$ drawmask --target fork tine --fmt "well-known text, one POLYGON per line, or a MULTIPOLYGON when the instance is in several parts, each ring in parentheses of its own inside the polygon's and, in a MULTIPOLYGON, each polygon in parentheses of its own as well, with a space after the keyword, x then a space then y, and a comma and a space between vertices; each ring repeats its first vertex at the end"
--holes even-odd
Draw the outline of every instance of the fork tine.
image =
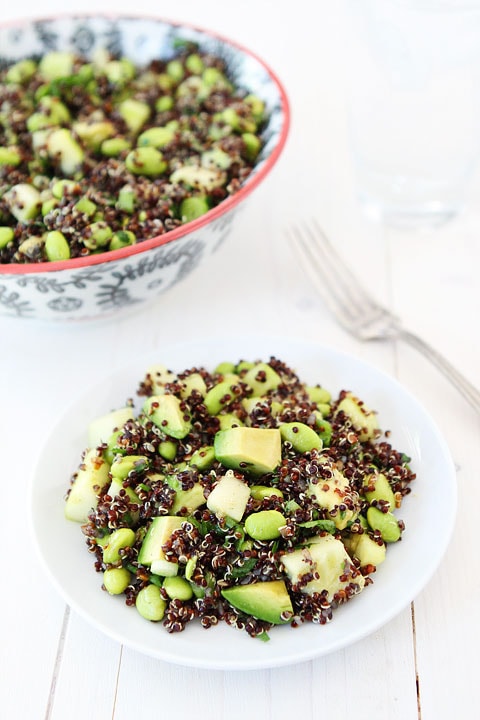
POLYGON ((340 309, 345 319, 351 323, 353 319, 380 309, 378 304, 371 298, 355 276, 335 250, 317 221, 313 219, 312 226, 306 225, 302 231, 297 228, 297 233, 294 240, 302 255, 308 257, 309 263, 305 265, 306 269, 327 303, 338 313, 340 309), (322 277, 322 282, 318 283, 318 276, 322 277), (308 241, 304 236, 308 234, 308 241))

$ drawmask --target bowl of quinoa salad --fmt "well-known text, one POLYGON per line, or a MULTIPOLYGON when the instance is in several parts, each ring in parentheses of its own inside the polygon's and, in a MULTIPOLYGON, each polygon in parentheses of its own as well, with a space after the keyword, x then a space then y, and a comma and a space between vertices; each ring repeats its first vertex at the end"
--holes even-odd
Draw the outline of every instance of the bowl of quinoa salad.
POLYGON ((286 665, 325 655, 360 640, 394 618, 419 594, 440 563, 451 536, 456 512, 455 472, 448 447, 429 415, 397 381, 356 358, 321 345, 289 338, 230 338, 162 347, 161 354, 150 354, 75 400, 46 442, 29 489, 34 540, 45 570, 71 607, 108 636, 151 656, 189 666, 225 669, 249 669, 286 665), (241 434, 281 434, 281 458, 244 461, 222 442, 227 436, 241 434), (82 486, 92 461, 99 473, 109 470, 97 487, 96 510, 86 510, 73 488, 82 486), (169 403, 177 395, 188 429, 171 423, 172 434, 164 436, 163 402, 169 403), (112 442, 98 443, 98 433, 108 435, 112 409, 124 415, 112 442), (372 481, 371 472, 385 474, 395 497, 390 502, 372 481), (347 400, 353 393, 370 420, 358 424, 347 400), (376 525, 378 514, 395 519, 394 535, 376 525), (338 473, 349 479, 342 489, 338 473), (79 468, 81 450, 89 447, 79 468), (231 393, 225 392, 222 383, 230 383, 231 393))
POLYGON ((245 199, 269 174, 284 148, 289 128, 289 107, 285 90, 273 71, 256 55, 229 40, 202 29, 177 24, 156 18, 79 15, 19 22, 0 26, 0 314, 26 318, 77 320, 108 315, 160 295, 194 270, 226 240, 245 199))

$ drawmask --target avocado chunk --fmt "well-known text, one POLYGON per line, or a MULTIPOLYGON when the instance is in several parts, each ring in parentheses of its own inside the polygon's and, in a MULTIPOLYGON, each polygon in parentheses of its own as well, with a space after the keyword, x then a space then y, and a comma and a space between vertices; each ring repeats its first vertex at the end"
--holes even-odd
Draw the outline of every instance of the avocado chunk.
POLYGON ((136 504, 141 505, 142 503, 138 495, 133 488, 129 487, 128 486, 124 488, 122 479, 118 477, 112 477, 112 480, 108 488, 107 493, 110 497, 114 498, 118 496, 123 489, 125 494, 129 501, 136 504))
POLYGON ((376 413, 368 408, 364 403, 351 393, 346 393, 345 397, 341 400, 336 409, 335 414, 343 411, 350 420, 361 442, 374 438, 377 434, 378 430, 378 422, 376 413))
POLYGON ((81 465, 76 475, 65 504, 65 517, 70 520, 82 523, 87 522, 89 513, 98 505, 98 495, 104 486, 109 483, 109 464, 101 457, 97 453, 95 449, 91 449, 86 452, 81 465))
POLYGON ((170 538, 174 531, 180 528, 184 519, 177 516, 160 516, 153 518, 140 548, 138 559, 139 563, 146 566, 150 566, 154 561, 161 560, 166 560, 165 554, 163 550, 163 546, 170 538))
POLYGON ((313 498, 318 505, 328 511, 337 528, 342 530, 357 516, 360 509, 360 500, 358 494, 351 488, 347 478, 343 474, 333 463, 328 463, 331 471, 331 475, 328 479, 318 478, 317 482, 310 482, 307 488, 307 495, 313 498))
POLYGON ((365 582, 364 578, 355 568, 342 542, 331 535, 318 536, 307 546, 281 556, 281 561, 289 578, 293 585, 297 585, 305 575, 317 575, 299 589, 303 592, 310 595, 316 592, 320 593, 326 590, 328 602, 333 601, 334 595, 351 583, 358 585, 358 592, 363 589, 365 582))
POLYGON ((218 431, 215 436, 214 442, 215 458, 228 468, 237 469, 256 475, 260 475, 271 472, 281 463, 281 439, 280 430, 275 428, 232 427, 228 429, 218 431))
POLYGON ((347 548, 360 562, 361 567, 368 565, 378 566, 386 559, 386 544, 382 541, 377 542, 365 532, 361 534, 352 534, 346 543, 347 548))
POLYGON ((289 422, 281 425, 280 430, 281 436, 283 440, 289 442, 294 450, 300 453, 304 453, 309 452, 314 449, 322 449, 322 441, 318 434, 309 426, 300 422, 289 422))
POLYGON ((164 394, 148 397, 143 406, 143 410, 146 416, 153 421, 153 423, 169 436, 178 439, 184 438, 191 431, 191 417, 184 403, 175 396, 170 394, 164 394))
POLYGON ((258 582, 254 584, 230 587, 222 591, 222 596, 235 608, 258 619, 274 624, 282 624, 287 623, 294 613, 290 597, 283 579, 274 581, 258 582))
POLYGON ((278 373, 266 363, 261 362, 255 364, 252 368, 248 370, 241 380, 252 388, 252 397, 258 397, 264 395, 270 391, 275 389, 281 384, 282 380, 278 373))
POLYGON ((171 510, 172 514, 176 514, 185 507, 187 514, 189 514, 206 503, 206 501, 201 483, 197 482, 191 488, 184 490, 180 488, 177 490, 171 510))
POLYGON ((208 509, 220 517, 230 517, 239 522, 242 518, 246 508, 250 494, 250 489, 248 485, 234 475, 232 471, 228 471, 217 483, 208 497, 207 502, 208 509))
POLYGON ((126 422, 134 419, 134 413, 131 407, 125 407, 113 411, 107 414, 97 418, 91 422, 88 427, 88 446, 91 448, 96 447, 102 443, 107 443, 115 431, 121 429, 126 422))
POLYGON ((220 411, 231 403, 236 397, 236 389, 238 392, 238 378, 231 380, 223 380, 215 385, 205 394, 204 401, 206 407, 210 415, 217 415, 220 411))

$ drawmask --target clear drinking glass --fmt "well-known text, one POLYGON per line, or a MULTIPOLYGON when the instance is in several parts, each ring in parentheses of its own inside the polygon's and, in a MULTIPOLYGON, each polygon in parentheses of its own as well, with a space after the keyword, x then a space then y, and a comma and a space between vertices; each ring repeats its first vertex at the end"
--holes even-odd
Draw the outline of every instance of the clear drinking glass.
POLYGON ((479 98, 480 66, 480 0, 348 0, 351 44, 349 50, 349 132, 359 198, 368 214, 392 224, 407 226, 436 225, 456 215, 463 208, 470 179, 476 165, 480 146, 479 98))

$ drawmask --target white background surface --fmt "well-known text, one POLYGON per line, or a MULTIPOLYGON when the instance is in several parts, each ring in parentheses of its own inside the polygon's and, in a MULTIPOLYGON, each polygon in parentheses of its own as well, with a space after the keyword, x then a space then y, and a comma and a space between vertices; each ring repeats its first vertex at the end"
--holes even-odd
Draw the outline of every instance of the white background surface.
MULTIPOLYGON (((395 720, 428 720, 477 716, 477 649, 480 642, 477 515, 480 502, 478 459, 480 419, 449 384, 416 352, 403 345, 360 345, 344 333, 334 322, 295 261, 284 232, 291 222, 314 214, 379 298, 395 310, 408 326, 436 346, 475 383, 480 386, 478 312, 480 308, 480 180, 477 172, 470 190, 468 207, 458 219, 438 230, 409 233, 384 228, 364 219, 355 197, 346 128, 343 62, 349 49, 344 40, 344 3, 302 0, 295 3, 245 0, 241 3, 186 0, 176 4, 146 1, 134 7, 121 0, 102 9, 154 14, 211 28, 248 46, 270 63, 285 83, 292 105, 292 130, 285 153, 270 178, 252 196, 232 237, 207 266, 142 311, 107 322, 67 326, 0 318, 0 361, 3 581, 0 646, 0 716, 14 720, 126 719, 157 716, 186 718, 199 713, 214 720, 250 717, 312 720, 320 717, 395 720), (453 538, 441 567, 412 605, 374 635, 345 650, 314 661, 274 670, 231 672, 197 670, 166 664, 133 652, 104 637, 67 608, 39 566, 28 528, 25 491, 43 442, 67 404, 102 372, 129 363, 139 353, 155 351, 184 337, 212 339, 237 330, 241 333, 282 334, 320 341, 354 353, 398 378, 424 404, 449 442, 457 471, 459 491, 458 519, 453 538)), ((1 6, 2 20, 67 10, 59 0, 45 0, 41 8, 31 0, 1 6)), ((98 10, 98 2, 83 0, 82 9, 98 10)), ((442 518, 438 517, 438 533, 442 534, 442 518)))

